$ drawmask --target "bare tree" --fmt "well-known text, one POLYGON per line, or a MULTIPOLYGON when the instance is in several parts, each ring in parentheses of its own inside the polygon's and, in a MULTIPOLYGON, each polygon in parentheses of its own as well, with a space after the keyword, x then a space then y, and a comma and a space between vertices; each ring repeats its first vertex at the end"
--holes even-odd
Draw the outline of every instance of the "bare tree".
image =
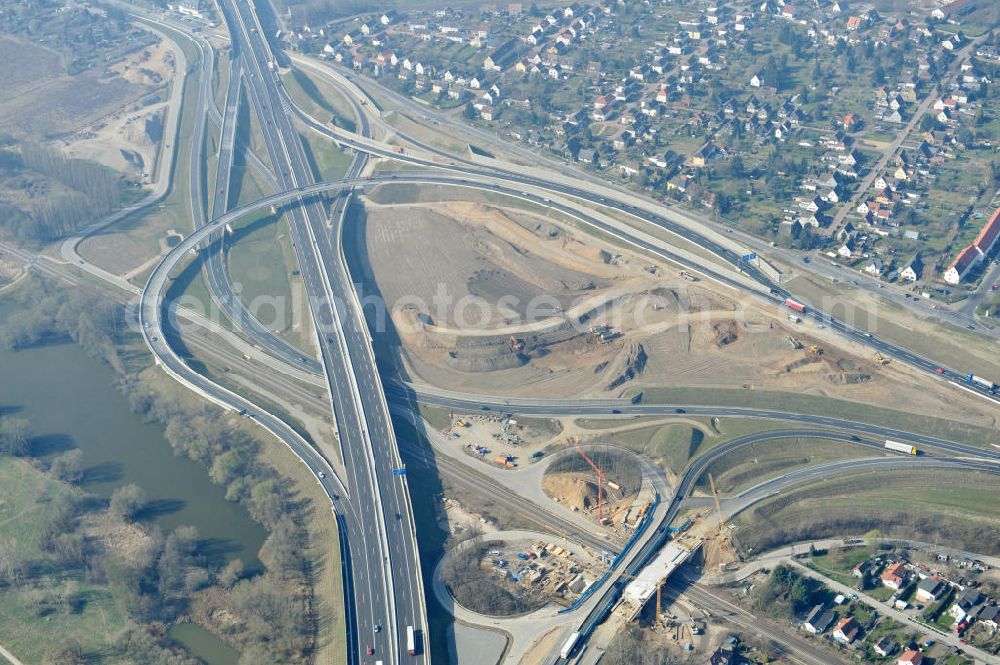
POLYGON ((134 484, 129 484, 118 489, 111 495, 109 506, 109 512, 121 519, 129 521, 134 520, 136 516, 146 502, 146 494, 140 487, 134 484))
POLYGON ((30 451, 30 423, 24 418, 6 416, 0 419, 0 454, 19 456, 27 455, 30 451))
POLYGON ((0 581, 9 584, 14 585, 18 584, 23 580, 26 568, 23 560, 18 550, 16 538, 15 539, 0 540, 0 581))

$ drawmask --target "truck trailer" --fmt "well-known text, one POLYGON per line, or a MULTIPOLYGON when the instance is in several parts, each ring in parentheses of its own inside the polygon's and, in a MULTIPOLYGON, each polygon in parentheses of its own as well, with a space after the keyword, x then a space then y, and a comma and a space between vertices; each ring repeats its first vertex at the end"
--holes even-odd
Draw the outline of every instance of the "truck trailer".
POLYGON ((565 660, 569 658, 570 655, 573 651, 580 637, 580 632, 573 632, 563 646, 560 652, 560 657, 565 660))
POLYGON ((991 381, 971 373, 965 377, 967 381, 985 389, 992 392, 995 388, 995 384, 991 381))
POLYGON ((785 298, 784 305, 791 309, 801 313, 806 313, 806 306, 791 298, 785 298))
POLYGON ((918 455, 918 449, 912 445, 893 441, 891 440, 885 440, 884 446, 886 449, 905 454, 914 455, 918 455))
POLYGON ((407 629, 407 653, 411 656, 417 655, 414 626, 408 624, 407 629))

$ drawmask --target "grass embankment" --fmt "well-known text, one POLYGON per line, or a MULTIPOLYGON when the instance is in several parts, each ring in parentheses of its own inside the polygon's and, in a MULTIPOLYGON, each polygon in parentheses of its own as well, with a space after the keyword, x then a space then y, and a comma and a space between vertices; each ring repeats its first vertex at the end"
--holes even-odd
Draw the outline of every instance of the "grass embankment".
POLYGON ((888 537, 944 543, 957 548, 993 555, 1000 553, 1000 533, 995 528, 1000 515, 1000 489, 993 475, 974 472, 914 469, 885 472, 868 472, 818 482, 804 489, 787 492, 763 502, 735 518, 736 534, 742 545, 763 551, 791 542, 878 530, 888 537))
MULTIPOLYGON (((996 441, 997 431, 955 421, 892 410, 866 404, 802 394, 768 391, 684 387, 680 388, 654 387, 642 389, 642 401, 646 404, 686 404, 690 405, 739 407, 807 414, 816 414, 892 428, 979 446, 986 446, 996 441)), ((634 390, 625 396, 634 395, 634 390)))
POLYGON ((758 432, 788 428, 788 423, 754 419, 687 417, 655 417, 617 420, 613 419, 600 419, 577 421, 582 428, 594 430, 594 434, 584 439, 589 442, 604 442, 625 447, 652 458, 677 474, 681 473, 692 461, 719 445, 739 437, 758 432), (599 425, 606 429, 627 427, 634 424, 639 424, 634 428, 604 432, 599 431, 599 425))
POLYGON ((352 133, 358 131, 352 106, 341 93, 318 77, 310 74, 301 69, 294 67, 282 75, 282 80, 292 100, 308 114, 323 122, 330 121, 345 130, 352 133))
POLYGON ((798 470, 836 461, 876 456, 878 452, 866 447, 846 442, 828 440, 820 438, 797 438, 777 439, 747 445, 731 452, 710 465, 698 483, 698 488, 708 490, 707 474, 712 474, 718 490, 722 494, 737 493, 769 479, 798 470))

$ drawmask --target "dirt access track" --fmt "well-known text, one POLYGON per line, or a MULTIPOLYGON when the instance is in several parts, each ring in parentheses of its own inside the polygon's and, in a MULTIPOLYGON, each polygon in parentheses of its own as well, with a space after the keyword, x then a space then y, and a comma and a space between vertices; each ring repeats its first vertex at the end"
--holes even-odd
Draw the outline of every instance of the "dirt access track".
POLYGON ((462 192, 463 199, 426 202, 419 196, 364 196, 352 210, 344 242, 353 276, 366 298, 381 297, 389 314, 366 307, 381 362, 392 364, 406 379, 456 391, 543 397, 609 397, 627 389, 660 386, 768 390, 835 398, 934 416, 951 417, 960 410, 963 422, 995 428, 997 413, 986 403, 979 405, 897 363, 881 364, 870 349, 849 343, 812 323, 793 323, 785 312, 708 281, 689 282, 676 267, 583 232, 571 221, 547 211, 513 206, 482 194, 462 192))

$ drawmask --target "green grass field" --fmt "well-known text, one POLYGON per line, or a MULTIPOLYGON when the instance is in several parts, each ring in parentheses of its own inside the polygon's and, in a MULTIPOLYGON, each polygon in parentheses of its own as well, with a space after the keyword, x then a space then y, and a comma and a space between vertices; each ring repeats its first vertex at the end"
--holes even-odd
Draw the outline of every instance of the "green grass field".
POLYGON ((766 480, 801 469, 835 461, 868 457, 879 454, 871 449, 850 443, 819 438, 791 438, 766 441, 748 445, 732 452, 712 464, 699 482, 699 486, 704 490, 708 488, 707 473, 711 473, 721 494, 737 493, 766 480))
MULTIPOLYGON (((898 429, 985 447, 996 441, 997 435, 995 431, 954 421, 891 410, 862 403, 787 392, 728 389, 654 387, 641 389, 644 404, 694 404, 708 406, 731 406, 809 414, 820 414, 898 429)), ((630 397, 639 391, 626 391, 626 397, 630 397)))
POLYGON ((227 254, 230 274, 235 285, 239 286, 240 298, 250 311, 265 323, 275 322, 270 328, 286 332, 290 329, 292 318, 292 305, 290 277, 280 244, 280 237, 289 233, 286 221, 278 221, 275 216, 264 213, 247 218, 241 226, 236 228, 227 245, 227 254))
MULTIPOLYGON (((26 663, 41 662, 45 648, 68 638, 77 639, 86 651, 99 653, 109 645, 109 640, 126 625, 109 592, 104 588, 87 583, 82 576, 59 572, 46 577, 45 590, 24 586, 22 590, 0 585, 0 643, 26 663), (75 595, 79 600, 78 611, 41 611, 31 603, 34 595, 62 594, 75 595)), ((73 488, 51 479, 25 460, 5 457, 0 458, 0 539, 15 543, 18 552, 25 561, 44 567, 49 557, 36 547, 40 516, 49 502, 58 494, 77 492, 73 488)))
POLYGON ((323 122, 333 121, 338 126, 350 132, 356 132, 356 122, 352 106, 339 92, 324 82, 319 77, 313 76, 298 68, 294 68, 281 75, 282 79, 293 101, 310 115, 323 122))
POLYGON ((1000 536, 995 527, 1000 516, 1000 489, 993 475, 973 472, 913 469, 859 473, 823 481, 767 499, 737 516, 733 521, 741 543, 761 551, 789 542, 827 537, 841 537, 877 529, 885 536, 941 543, 957 548, 991 555, 1000 552, 1000 536))
MULTIPOLYGON (((786 424, 775 421, 744 419, 685 418, 675 419, 656 418, 659 423, 624 431, 602 433, 592 426, 603 421, 598 420, 590 421, 594 434, 585 438, 592 442, 604 442, 625 447, 651 457, 664 464, 675 473, 679 473, 693 460, 726 441, 752 433, 784 428, 786 424)), ((608 419, 604 421, 614 428, 614 420, 608 419)), ((618 426, 631 422, 627 419, 618 422, 618 426)))

